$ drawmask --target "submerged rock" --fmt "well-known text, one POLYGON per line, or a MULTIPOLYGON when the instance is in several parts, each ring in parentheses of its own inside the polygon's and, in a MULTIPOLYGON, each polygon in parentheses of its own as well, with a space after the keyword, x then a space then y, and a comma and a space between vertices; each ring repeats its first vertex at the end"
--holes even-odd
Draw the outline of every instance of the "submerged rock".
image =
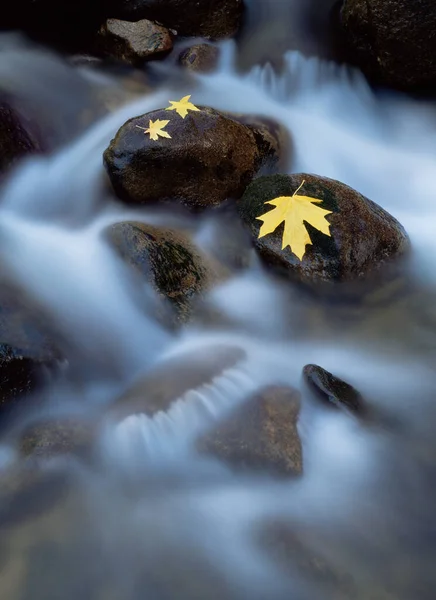
MULTIPOLYGON (((261 549, 265 552, 269 560, 273 560, 282 573, 287 575, 295 581, 295 577, 317 587, 315 589, 322 590, 326 597, 342 600, 351 600, 359 597, 357 584, 344 564, 344 560, 340 561, 329 553, 326 545, 320 542, 319 537, 313 536, 312 531, 302 526, 292 527, 286 519, 264 522, 256 528, 256 541, 261 549)), ((375 600, 388 600, 388 596, 368 595, 375 600)))
POLYGON ((205 385, 210 384, 215 377, 219 377, 228 369, 235 367, 245 359, 245 353, 240 347, 221 344, 216 344, 181 353, 162 361, 149 373, 138 381, 133 387, 120 397, 109 411, 109 416, 116 420, 120 420, 128 416, 142 413, 151 416, 161 411, 165 412, 188 391, 198 389, 205 385))
POLYGON ((302 471, 302 449, 297 427, 297 421, 300 408, 300 395, 296 390, 285 387, 271 387, 262 391, 246 402, 213 430, 205 435, 198 443, 198 451, 217 457, 237 469, 254 469, 287 476, 299 475, 302 471))
POLYGON ((306 365, 303 370, 304 377, 312 389, 316 392, 318 397, 329 403, 359 416, 366 414, 364 401, 361 395, 355 388, 326 370, 316 365, 306 365))
POLYGON ((108 7, 110 16, 133 21, 141 19, 148 19, 158 22, 171 29, 175 29, 180 36, 195 36, 216 39, 226 38, 235 34, 240 27, 243 8, 243 0, 210 0, 206 2, 195 0, 109 0, 108 7))
MULTIPOLYGON (((184 118, 174 111, 157 110, 129 120, 120 129, 104 154, 104 162, 115 191, 122 200, 131 203, 145 203, 168 199, 178 200, 192 207, 208 207, 220 204, 228 198, 239 198, 251 180, 260 172, 276 170, 278 162, 277 147, 268 142, 274 139, 273 133, 268 139, 264 129, 258 131, 255 126, 247 126, 211 108, 198 106, 198 110, 190 110, 184 118), (164 135, 153 139, 144 130, 159 120, 164 121, 163 130, 164 135)), ((263 125, 268 129, 268 122, 263 125)))
POLYGON ((405 0, 344 0, 340 16, 349 57, 351 61, 358 64, 369 78, 376 82, 401 89, 412 90, 423 88, 432 88, 436 82, 436 39, 434 32, 436 25, 436 3, 432 0, 421 0, 417 2, 405 0))
POLYGON ((187 69, 194 72, 206 73, 209 72, 214 71, 218 63, 219 55, 219 48, 210 44, 197 44, 186 49, 180 54, 179 59, 180 64, 187 69))
POLYGON ((109 240, 125 261, 129 264, 142 276, 151 283, 160 296, 171 305, 178 322, 188 320, 192 313, 193 303, 203 295, 218 281, 224 277, 224 270, 220 268, 217 262, 206 256, 192 243, 188 236, 177 230, 160 228, 138 222, 126 222, 113 225, 107 232, 109 240))
POLYGON ((65 465, 60 465, 45 467, 33 460, 26 460, 12 465, 0 473, 0 526, 2 530, 23 523, 40 516, 49 511, 67 495, 71 483, 70 474, 65 465))
POLYGON ((248 187, 238 205, 240 215, 251 231, 254 244, 259 254, 267 263, 280 267, 283 272, 292 278, 310 284, 328 282, 352 282, 369 277, 389 266, 406 253, 410 246, 408 236, 399 222, 375 203, 341 182, 311 174, 295 174, 291 175, 276 175, 259 178, 248 187), (317 206, 332 213, 325 216, 330 226, 330 237, 303 221, 312 243, 305 246, 305 253, 301 261, 288 246, 282 250, 283 224, 279 225, 276 230, 258 239, 262 222, 257 218, 274 209, 267 201, 283 196, 292 196, 304 180, 304 185, 299 193, 323 201, 317 206))
POLYGON ((169 31, 165 28, 155 23, 144 19, 137 22, 122 21, 117 19, 108 19, 102 26, 97 37, 96 48, 99 52, 106 56, 120 61, 139 66, 149 59, 161 58, 166 55, 171 51, 173 46, 172 37, 169 31))

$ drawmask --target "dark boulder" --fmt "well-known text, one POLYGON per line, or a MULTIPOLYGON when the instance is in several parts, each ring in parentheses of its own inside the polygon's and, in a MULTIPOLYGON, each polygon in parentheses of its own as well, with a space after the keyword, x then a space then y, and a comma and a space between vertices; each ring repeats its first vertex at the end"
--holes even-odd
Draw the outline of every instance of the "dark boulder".
POLYGON ((252 234, 254 244, 261 257, 268 263, 279 267, 283 273, 295 280, 310 284, 318 284, 336 282, 354 282, 384 271, 382 267, 392 266, 409 248, 408 236, 399 222, 379 206, 350 187, 338 181, 310 174, 294 174, 290 175, 276 175, 259 178, 248 187, 238 204, 240 215, 252 234), (298 194, 322 201, 313 205, 323 210, 324 227, 329 225, 330 236, 314 227, 302 218, 298 223, 299 230, 309 234, 302 260, 288 247, 282 248, 283 222, 271 233, 259 238, 262 222, 257 218, 274 209, 272 205, 264 203, 280 197, 291 197, 305 181, 298 194))
POLYGON ((417 90, 432 89, 436 82, 436 39, 434 32, 436 25, 436 3, 432 0, 422 0, 418 2, 409 0, 344 0, 340 16, 346 47, 350 61, 358 64, 369 78, 376 83, 406 90, 417 90))
POLYGON ((218 205, 227 199, 240 197, 251 180, 262 171, 274 172, 278 163, 277 147, 270 144, 264 133, 253 126, 247 126, 209 107, 197 107, 197 110, 190 110, 184 118, 175 112, 161 109, 130 120, 121 127, 104 154, 104 162, 115 191, 122 200, 131 203, 148 203, 168 199, 176 200, 192 207, 203 208, 218 205), (152 140, 148 127, 159 121, 163 130, 152 140))

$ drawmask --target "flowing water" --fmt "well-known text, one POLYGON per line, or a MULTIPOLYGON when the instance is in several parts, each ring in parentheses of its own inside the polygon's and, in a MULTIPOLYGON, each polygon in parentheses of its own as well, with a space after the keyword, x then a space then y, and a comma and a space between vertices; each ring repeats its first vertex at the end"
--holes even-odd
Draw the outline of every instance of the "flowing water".
MULTIPOLYGON (((104 431, 98 467, 71 466, 74 483, 70 495, 43 516, 3 528, 0 544, 0 595, 2 599, 51 600, 85 598, 111 600, 336 598, 419 600, 433 597, 436 524, 434 512, 436 344, 435 275, 436 241, 432 224, 435 218, 436 114, 434 106, 391 94, 375 95, 358 72, 292 51, 285 52, 280 72, 259 63, 242 72, 235 67, 239 53, 248 52, 242 39, 241 51, 233 42, 223 43, 221 67, 214 74, 192 77, 176 73, 171 62, 154 68, 155 90, 90 123, 74 140, 46 157, 29 159, 18 166, 0 193, 0 258, 7 280, 32 299, 59 331, 72 375, 43 391, 45 412, 91 412, 113 400, 154 365, 222 344, 243 349, 245 358, 192 390, 180 383, 180 396, 167 413, 129 417, 104 431), (291 132, 296 150, 289 170, 333 177, 359 190, 398 218, 410 235, 414 252, 403 276, 400 292, 381 301, 365 300, 360 307, 320 301, 271 277, 252 255, 251 266, 211 293, 205 309, 206 317, 174 334, 154 317, 155 298, 149 288, 139 288, 103 240, 102 232, 111 223, 134 218, 149 223, 189 223, 199 244, 211 252, 215 239, 226 235, 226 223, 218 215, 176 215, 127 208, 106 197, 101 155, 116 131, 129 118, 166 105, 168 100, 192 93, 197 103, 229 111, 269 115, 291 132), (263 475, 238 475, 193 450, 196 437, 261 386, 280 381, 298 388, 304 393, 299 428, 303 444, 304 476, 290 483, 263 475), (385 424, 369 426, 314 404, 301 381, 301 368, 308 363, 317 363, 356 386, 370 405, 388 417, 385 424), (220 318, 207 319, 208 309, 220 318)), ((28 94, 50 114, 61 100, 65 80, 70 82, 77 108, 102 89, 114 94, 125 83, 112 74, 99 74, 85 67, 74 73, 55 58, 33 51, 32 59, 20 45, 9 51, 9 68, 0 64, 0 75, 12 83, 35 71, 41 77, 27 78, 28 94)), ((15 455, 5 438, 2 455, 6 463, 15 455)), ((254 27, 250 43, 259 33, 254 27)))

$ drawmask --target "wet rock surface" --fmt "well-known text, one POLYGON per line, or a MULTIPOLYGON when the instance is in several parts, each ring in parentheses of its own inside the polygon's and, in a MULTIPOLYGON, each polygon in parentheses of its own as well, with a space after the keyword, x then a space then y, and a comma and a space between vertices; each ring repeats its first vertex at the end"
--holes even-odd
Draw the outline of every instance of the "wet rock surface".
POLYGON ((196 36, 214 39, 219 39, 229 37, 235 34, 240 27, 243 8, 243 0, 213 0, 206 2, 199 2, 195 0, 110 0, 108 10, 112 12, 110 16, 128 20, 136 21, 140 19, 148 19, 161 23, 166 27, 176 30, 179 35, 186 36, 196 36))
POLYGON ((138 66, 149 60, 165 57, 172 49, 173 44, 171 34, 166 28, 145 19, 135 22, 124 21, 116 19, 108 19, 100 29, 95 46, 97 51, 105 56, 119 61, 138 66))
POLYGON ((199 451, 218 458, 237 470, 254 470, 284 476, 292 476, 302 474, 302 449, 297 427, 297 423, 300 406, 300 394, 291 388, 271 387, 260 392, 246 402, 213 430, 205 435, 197 444, 199 451))
POLYGON ((436 82, 436 40, 434 34, 436 23, 436 6, 433 0, 421 0, 417 2, 405 0, 344 0, 340 15, 340 20, 342 25, 348 56, 352 62, 357 63, 373 82, 408 90, 416 90, 432 88, 436 82))
POLYGON ((191 111, 183 118, 174 111, 158 110, 130 120, 122 126, 104 154, 104 162, 115 191, 122 200, 131 203, 145 203, 168 199, 177 200, 191 207, 202 208, 218 205, 227 199, 240 197, 248 184, 260 171, 268 170, 273 173, 278 162, 276 150, 261 132, 256 136, 252 129, 209 107, 197 107, 199 111, 191 111), (143 130, 158 120, 168 122, 164 130, 171 138, 159 137, 155 141, 143 130))
POLYGON ((251 231, 254 244, 259 254, 266 262, 279 268, 287 276, 305 283, 316 284, 336 282, 352 282, 384 273, 409 250, 408 236, 399 222, 375 203, 341 182, 311 174, 290 175, 275 175, 257 179, 246 190, 238 205, 240 215, 251 231), (323 201, 316 206, 332 212, 325 217, 330 224, 330 237, 304 222, 312 244, 307 246, 301 262, 288 246, 282 250, 283 224, 279 225, 275 231, 259 239, 261 223, 257 218, 274 208, 264 203, 280 196, 292 196, 304 180, 304 185, 299 193, 323 201))
POLYGON ((352 413, 358 416, 364 416, 366 412, 364 400, 361 395, 354 387, 322 368, 316 365, 311 364, 305 366, 303 370, 303 374, 306 381, 319 398, 325 402, 352 413))
POLYGON ((197 44, 182 51, 179 57, 179 63, 187 69, 194 72, 207 73, 215 70, 219 60, 219 48, 210 44, 197 44))
POLYGON ((107 233, 108 238, 123 259, 130 265, 146 280, 151 283, 162 299, 169 303, 177 322, 182 322, 190 319, 194 302, 203 296, 211 287, 225 276, 224 270, 220 267, 218 263, 205 255, 196 247, 186 234, 176 230, 155 227, 138 222, 126 222, 113 225, 107 233))

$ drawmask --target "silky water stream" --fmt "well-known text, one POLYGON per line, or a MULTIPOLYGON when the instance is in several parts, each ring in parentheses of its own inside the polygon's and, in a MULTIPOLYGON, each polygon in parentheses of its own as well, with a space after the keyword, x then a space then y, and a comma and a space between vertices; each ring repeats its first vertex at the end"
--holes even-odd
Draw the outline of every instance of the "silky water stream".
MULTIPOLYGON (((233 67, 234 45, 224 43, 221 67, 215 74, 193 78, 164 78, 158 90, 119 109, 93 125, 73 143, 48 157, 30 159, 20 165, 2 190, 0 209, 0 257, 7 279, 30 298, 52 320, 63 340, 72 375, 43 389, 43 412, 86 412, 110 403, 157 363, 182 361, 185 370, 164 370, 166 379, 180 378, 180 396, 166 413, 129 417, 103 431, 98 466, 70 465, 75 480, 69 495, 40 517, 4 526, 0 542, 0 597, 5 600, 116 600, 242 600, 296 598, 423 599, 434 598, 436 556, 433 477, 436 454, 435 368, 436 330, 434 260, 436 256, 435 218, 436 112, 428 105, 392 95, 377 99, 358 73, 292 52, 285 54, 283 71, 279 76, 267 65, 240 75, 233 67), (272 277, 252 254, 251 266, 211 293, 205 306, 219 318, 204 318, 176 333, 167 330, 153 317, 154 296, 148 288, 136 288, 127 271, 104 242, 102 232, 111 223, 132 218, 155 223, 189 223, 199 244, 210 250, 216 238, 227 234, 219 215, 174 215, 126 208, 105 198, 100 156, 115 132, 128 118, 166 105, 169 98, 194 93, 196 103, 224 110, 269 115, 289 129, 295 143, 292 172, 311 172, 341 180, 375 201, 400 220, 412 239, 413 253, 405 272, 403 295, 354 312, 346 306, 322 303, 272 277), (303 394, 299 428, 303 446, 304 476, 289 482, 262 475, 234 474, 222 465, 195 452, 193 443, 198 435, 259 388, 279 381, 299 388, 303 394), (307 363, 320 364, 357 387, 371 406, 388 418, 372 427, 312 402, 301 381, 301 369, 307 363), (201 366, 183 357, 205 355, 213 346, 239 347, 244 357, 193 389, 182 380, 201 366)), ((5 464, 15 458, 6 438, 2 446, 5 464)))

